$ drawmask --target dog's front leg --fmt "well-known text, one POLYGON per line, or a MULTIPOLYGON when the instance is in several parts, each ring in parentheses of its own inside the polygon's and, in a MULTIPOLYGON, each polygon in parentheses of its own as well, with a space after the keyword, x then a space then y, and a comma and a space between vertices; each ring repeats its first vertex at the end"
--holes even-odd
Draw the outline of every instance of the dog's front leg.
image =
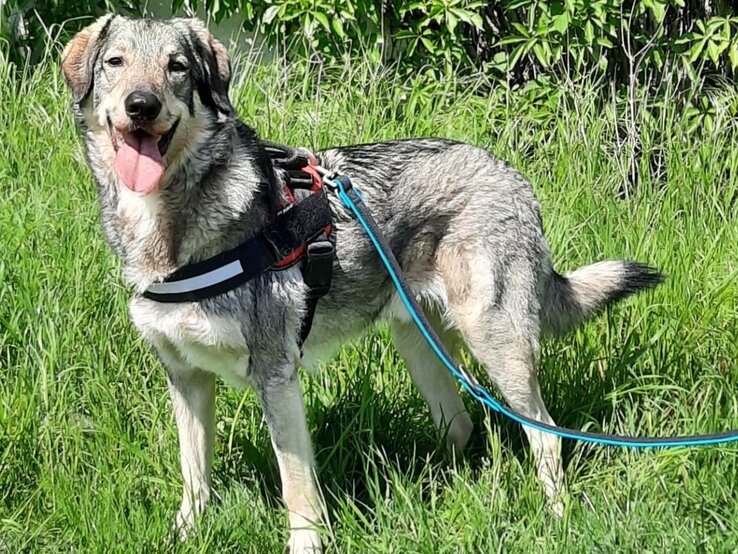
POLYGON ((210 476, 212 464, 212 453, 215 430, 214 426, 215 412, 215 378, 213 374, 197 370, 173 371, 168 368, 168 381, 178 430, 180 450, 180 460, 183 479, 183 494, 181 506, 176 518, 176 526, 182 539, 194 528, 196 517, 201 514, 210 497, 210 476))
POLYGON ((317 531, 321 512, 314 472, 312 447, 308 430, 302 395, 296 367, 290 364, 273 372, 270 376, 260 380, 255 385, 262 402, 281 474, 283 497, 289 513, 290 534, 289 547, 291 554, 316 554, 322 552, 320 537, 317 531))

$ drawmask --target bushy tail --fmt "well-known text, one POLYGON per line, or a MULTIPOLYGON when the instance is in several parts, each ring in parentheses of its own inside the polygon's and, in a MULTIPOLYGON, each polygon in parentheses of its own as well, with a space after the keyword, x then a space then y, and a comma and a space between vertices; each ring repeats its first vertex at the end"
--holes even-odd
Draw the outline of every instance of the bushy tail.
POLYGON ((658 270, 640 263, 624 261, 603 261, 586 266, 564 275, 553 272, 542 303, 542 323, 545 331, 552 334, 562 334, 572 329, 585 320, 599 313, 607 306, 634 293, 654 287, 663 281, 663 276, 658 270))

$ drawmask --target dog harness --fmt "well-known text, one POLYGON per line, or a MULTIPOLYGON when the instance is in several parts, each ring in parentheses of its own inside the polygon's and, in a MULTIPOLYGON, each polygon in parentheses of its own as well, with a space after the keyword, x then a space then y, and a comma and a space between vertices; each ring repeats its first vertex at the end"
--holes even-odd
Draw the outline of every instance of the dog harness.
POLYGON ((308 152, 268 142, 262 143, 278 174, 283 176, 282 185, 286 202, 263 230, 236 247, 207 259, 182 267, 164 279, 149 286, 142 296, 155 301, 168 303, 201 301, 232 290, 267 271, 279 271, 301 264, 302 277, 308 287, 307 310, 301 325, 299 344, 303 344, 310 331, 318 300, 330 290, 335 249, 333 238, 332 214, 321 175, 316 170, 317 160, 308 152))

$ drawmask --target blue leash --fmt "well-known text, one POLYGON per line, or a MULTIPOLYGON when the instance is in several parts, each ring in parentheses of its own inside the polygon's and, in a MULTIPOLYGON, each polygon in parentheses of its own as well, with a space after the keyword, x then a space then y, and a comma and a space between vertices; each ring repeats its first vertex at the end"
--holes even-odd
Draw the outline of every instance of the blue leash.
POLYGON ((582 431, 550 425, 525 416, 505 406, 498 401, 470 374, 456 365, 440 339, 431 326, 406 283, 399 264, 386 240, 360 194, 351 184, 350 179, 346 176, 333 176, 322 168, 317 168, 323 175, 325 184, 338 193, 339 198, 354 215, 361 225, 374 246, 389 274, 402 301, 427 343, 443 364, 454 376, 471 396, 489 408, 524 426, 563 438, 603 445, 636 448, 666 448, 704 446, 738 441, 738 430, 712 434, 669 437, 632 437, 582 431))

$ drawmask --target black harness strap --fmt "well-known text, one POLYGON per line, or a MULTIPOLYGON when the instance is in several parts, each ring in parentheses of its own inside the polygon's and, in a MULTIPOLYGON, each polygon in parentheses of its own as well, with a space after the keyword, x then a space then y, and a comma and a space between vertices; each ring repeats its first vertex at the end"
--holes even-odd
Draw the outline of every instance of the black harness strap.
POLYGON ((199 262, 184 267, 174 272, 165 279, 164 283, 177 283, 182 285, 178 288, 165 287, 155 284, 149 287, 142 295, 146 298, 164 303, 192 302, 210 298, 229 291, 243 284, 259 275, 271 267, 277 262, 278 258, 272 246, 266 239, 262 232, 235 248, 199 262), (225 280, 207 286, 197 287, 198 282, 209 273, 233 263, 240 263, 239 272, 225 280), (157 292, 163 288, 166 292, 157 292))
POLYGON ((319 191, 311 194, 297 204, 292 204, 278 214, 276 220, 263 231, 264 237, 270 242, 281 257, 286 257, 301 245, 310 243, 323 233, 325 227, 331 225, 332 217, 327 198, 325 189, 321 187, 319 191))
POLYGON ((308 288, 306 311, 301 324, 299 343, 302 346, 309 335, 319 300, 329 292, 331 284, 335 249, 333 242, 324 233, 316 240, 308 244, 305 261, 302 269, 303 279, 308 288))

